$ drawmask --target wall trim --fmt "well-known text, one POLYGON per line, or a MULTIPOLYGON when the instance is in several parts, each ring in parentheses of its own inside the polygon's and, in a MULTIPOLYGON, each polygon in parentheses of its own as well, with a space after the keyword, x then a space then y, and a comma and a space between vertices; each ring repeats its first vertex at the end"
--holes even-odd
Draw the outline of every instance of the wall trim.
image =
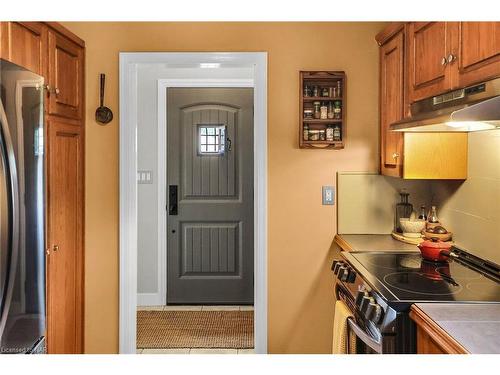
MULTIPOLYGON (((254 80, 226 80, 223 86, 215 86, 220 79, 203 80, 197 87, 242 87, 242 82, 249 86, 251 81, 254 87, 254 153, 254 244, 255 248, 254 267, 254 325, 255 349, 257 353, 267 353, 267 56, 267 52, 201 53, 170 53, 156 52, 152 53, 120 53, 120 220, 120 263, 119 330, 119 353, 136 353, 136 308, 138 300, 137 289, 137 108, 137 65, 142 63, 179 64, 226 63, 254 67, 254 80), (209 86, 199 86, 201 83, 209 86)), ((159 204, 160 208, 166 206, 166 193, 160 199, 165 205, 159 204)), ((179 86, 182 82, 177 82, 177 87, 189 87, 193 84, 182 80, 187 86, 179 86)), ((166 112, 163 118, 166 124, 166 112)), ((163 168, 163 177, 167 177, 163 168)), ((162 176, 158 175, 159 181, 162 176)))

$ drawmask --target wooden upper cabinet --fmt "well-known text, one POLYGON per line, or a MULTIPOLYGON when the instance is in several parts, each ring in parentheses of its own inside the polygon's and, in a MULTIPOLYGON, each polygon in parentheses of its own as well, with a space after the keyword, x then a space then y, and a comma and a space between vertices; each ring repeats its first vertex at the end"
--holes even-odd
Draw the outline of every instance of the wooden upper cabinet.
POLYGON ((413 22, 408 25, 407 37, 408 41, 408 91, 410 103, 416 101, 447 91, 451 86, 451 79, 447 62, 447 58, 450 47, 450 42, 449 29, 447 23, 443 22, 413 22))
POLYGON ((500 22, 453 22, 449 24, 452 31, 453 40, 456 42, 456 46, 452 49, 451 54, 454 59, 453 63, 457 64, 457 77, 453 83, 453 88, 462 87, 500 76, 500 22))
POLYGON ((83 81, 84 49, 77 44, 63 36, 53 31, 49 31, 48 39, 49 61, 49 83, 51 87, 49 98, 49 114, 75 119, 81 119, 83 110, 83 81))
POLYGON ((401 162, 403 154, 403 134, 399 132, 394 132, 390 131, 390 124, 400 120, 404 117, 404 110, 405 106, 404 99, 404 73, 405 63, 404 55, 405 51, 404 44, 404 32, 402 30, 380 47, 380 118, 381 126, 380 130, 381 142, 381 173, 385 175, 400 177, 402 176, 401 162))
POLYGON ((0 57, 40 75, 45 76, 46 72, 45 50, 47 43, 47 28, 43 23, 37 22, 0 22, 0 57))

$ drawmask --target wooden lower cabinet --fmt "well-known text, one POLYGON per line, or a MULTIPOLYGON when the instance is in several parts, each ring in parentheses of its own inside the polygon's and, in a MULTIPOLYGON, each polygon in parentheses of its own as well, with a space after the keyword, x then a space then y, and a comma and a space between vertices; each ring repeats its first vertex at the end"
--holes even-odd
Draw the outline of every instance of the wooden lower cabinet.
POLYGON ((410 317, 416 325, 417 345, 417 354, 468 354, 467 350, 451 337, 435 322, 420 309, 416 305, 412 305, 410 313, 410 317))
POLYGON ((84 145, 82 128, 60 119, 50 118, 47 123, 47 190, 48 236, 47 240, 48 248, 46 257, 47 263, 47 348, 49 353, 83 353, 83 270, 84 264, 83 241, 83 182, 84 178, 83 159, 84 155, 83 150, 84 145))

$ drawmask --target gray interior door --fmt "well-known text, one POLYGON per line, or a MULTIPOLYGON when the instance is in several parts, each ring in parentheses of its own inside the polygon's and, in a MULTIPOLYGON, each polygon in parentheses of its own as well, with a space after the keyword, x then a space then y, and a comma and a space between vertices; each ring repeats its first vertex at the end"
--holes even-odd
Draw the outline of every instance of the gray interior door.
POLYGON ((254 269, 253 222, 253 88, 169 88, 167 94, 167 190, 169 195, 167 229, 167 304, 253 304, 253 273, 254 269))

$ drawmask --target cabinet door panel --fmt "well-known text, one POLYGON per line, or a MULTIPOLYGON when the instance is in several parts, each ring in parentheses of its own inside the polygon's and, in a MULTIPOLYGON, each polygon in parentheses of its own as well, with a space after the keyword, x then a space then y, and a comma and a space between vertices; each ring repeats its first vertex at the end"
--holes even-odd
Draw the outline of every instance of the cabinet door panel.
POLYGON ((45 76, 45 60, 47 44, 47 27, 41 23, 35 22, 2 22, 0 26, 0 57, 40 75, 45 76))
POLYGON ((381 171, 383 175, 401 176, 401 164, 403 136, 402 133, 389 131, 391 124, 402 119, 404 115, 404 35, 402 31, 381 47, 380 52, 380 78, 381 90, 380 94, 381 128, 381 171))
POLYGON ((48 245, 50 253, 47 257, 47 344, 49 353, 81 353, 83 349, 82 338, 83 298, 83 139, 80 127, 59 121, 49 120, 48 125, 48 163, 47 167, 48 199, 48 245))
POLYGON ((415 101, 447 91, 450 87, 450 81, 448 72, 449 66, 443 60, 447 55, 448 42, 447 27, 446 22, 414 22, 409 24, 408 29, 408 62, 409 98, 411 102, 415 101))
POLYGON ((454 31, 458 45, 458 81, 456 86, 461 87, 492 78, 500 75, 500 22, 457 22, 453 23, 454 31))
POLYGON ((62 36, 54 32, 49 32, 49 80, 53 90, 50 95, 49 100, 49 113, 69 118, 81 119, 83 108, 83 97, 82 93, 83 89, 83 49, 79 46, 62 36))

